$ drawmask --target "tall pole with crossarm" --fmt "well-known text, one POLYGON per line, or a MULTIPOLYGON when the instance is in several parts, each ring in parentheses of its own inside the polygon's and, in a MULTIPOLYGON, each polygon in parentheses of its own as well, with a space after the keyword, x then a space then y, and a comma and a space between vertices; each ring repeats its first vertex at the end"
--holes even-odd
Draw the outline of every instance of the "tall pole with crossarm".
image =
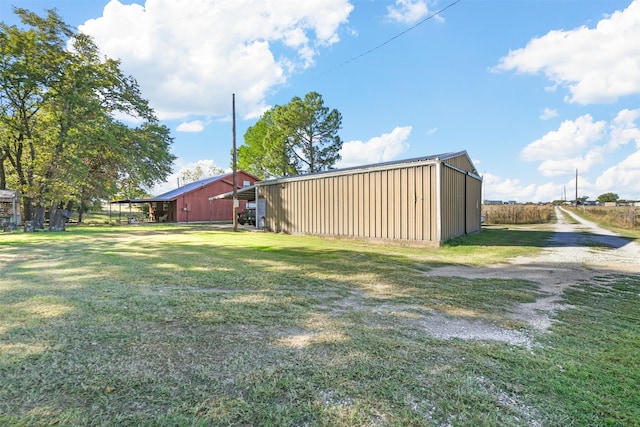
POLYGON ((232 96, 232 157, 233 177, 232 181, 233 189, 233 231, 237 231, 238 224, 237 219, 238 200, 237 197, 237 167, 236 144, 236 128, 235 105, 235 93, 232 96))

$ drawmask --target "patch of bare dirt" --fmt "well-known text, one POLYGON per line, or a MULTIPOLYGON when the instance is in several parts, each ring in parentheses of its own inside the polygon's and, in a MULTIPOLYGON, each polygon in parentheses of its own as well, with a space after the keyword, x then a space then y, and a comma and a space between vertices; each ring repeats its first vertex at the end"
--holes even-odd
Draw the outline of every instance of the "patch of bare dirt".
MULTIPOLYGON (((566 288, 594 278, 625 274, 640 275, 640 245, 617 235, 577 216, 567 210, 556 208, 557 223, 553 225, 555 233, 542 253, 535 257, 518 257, 505 264, 484 267, 446 266, 436 268, 424 274, 431 276, 453 276, 474 279, 492 278, 529 280, 538 283, 541 295, 535 302, 522 304, 515 308, 511 314, 512 319, 526 322, 535 330, 544 332, 551 324, 553 316, 556 312, 569 307, 562 300, 562 294, 566 288), (567 222, 561 211, 575 219, 576 224, 567 222)), ((443 338, 483 339, 503 341, 518 345, 527 345, 531 342, 524 333, 503 328, 480 321, 471 321, 463 319, 451 319, 441 316, 433 316, 427 323, 425 329, 435 336, 443 338)))

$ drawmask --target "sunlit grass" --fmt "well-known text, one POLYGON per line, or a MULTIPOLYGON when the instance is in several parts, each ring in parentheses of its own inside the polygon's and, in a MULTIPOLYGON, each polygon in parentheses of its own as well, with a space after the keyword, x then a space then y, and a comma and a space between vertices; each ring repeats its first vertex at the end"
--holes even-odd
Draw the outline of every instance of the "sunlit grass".
POLYGON ((504 262, 505 258, 539 252, 550 235, 548 228, 489 227, 437 249, 245 231, 235 233, 206 226, 158 226, 72 227, 65 233, 8 233, 0 237, 0 425, 332 425, 632 425, 638 418, 640 373, 635 351, 640 345, 639 301, 640 283, 636 277, 615 276, 571 288, 565 299, 573 308, 560 312, 550 334, 539 335, 508 315, 519 304, 534 301, 540 294, 537 284, 521 280, 429 277, 422 273, 440 264, 481 265, 504 262), (531 333, 533 345, 523 346, 488 340, 437 339, 424 329, 435 313, 442 318, 483 322, 504 330, 531 333))

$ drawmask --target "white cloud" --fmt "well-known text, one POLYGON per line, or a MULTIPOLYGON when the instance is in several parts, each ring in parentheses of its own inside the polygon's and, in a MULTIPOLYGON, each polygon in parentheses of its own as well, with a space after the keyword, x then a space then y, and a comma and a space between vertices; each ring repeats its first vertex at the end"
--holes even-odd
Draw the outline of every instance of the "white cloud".
POLYGON ((348 0, 322 0, 293 2, 250 0, 205 0, 195 1, 167 0, 146 0, 143 6, 136 4, 124 5, 117 0, 111 0, 105 7, 101 17, 87 21, 78 28, 93 37, 103 53, 109 57, 121 59, 123 70, 137 79, 145 96, 161 119, 184 118, 195 115, 210 117, 228 114, 232 92, 236 94, 239 114, 254 117, 266 109, 265 97, 272 88, 285 82, 291 74, 312 65, 319 49, 338 42, 340 26, 346 24, 353 7, 348 0))
MULTIPOLYGON (((520 203, 533 202, 548 202, 563 199, 565 191, 567 194, 567 199, 572 199, 574 194, 575 184, 575 169, 573 178, 564 183, 548 182, 536 185, 534 184, 523 185, 519 179, 505 178, 495 175, 486 172, 483 177, 484 182, 483 186, 484 190, 483 200, 499 200, 505 202, 510 200, 514 200, 520 203)), ((580 195, 587 195, 590 185, 581 177, 579 181, 579 187, 580 195)))
POLYGON ((563 176, 575 174, 576 169, 585 172, 590 170, 595 165, 599 163, 603 160, 601 147, 597 147, 585 153, 587 155, 569 158, 555 159, 549 159, 542 162, 538 169, 543 176, 563 176))
POLYGON ((409 24, 413 24, 426 17, 429 11, 426 2, 423 0, 396 0, 395 6, 387 6, 388 18, 394 21, 409 24))
POLYGON ((176 131, 181 132, 190 132, 194 133, 201 132, 204 130, 204 124, 202 121, 198 120, 188 122, 184 122, 178 125, 176 129, 176 131))
POLYGON ((623 198, 628 199, 636 199, 640 198, 640 148, 618 164, 607 169, 602 175, 597 178, 595 187, 601 194, 607 192, 614 192, 618 194, 623 198))
POLYGON ((527 201, 538 202, 550 202, 556 200, 560 200, 564 198, 563 191, 567 186, 559 184, 552 182, 548 182, 543 184, 536 186, 532 196, 528 199, 522 201, 527 202, 527 201))
POLYGON ((545 108, 543 112, 540 117, 541 120, 548 120, 554 118, 558 116, 558 111, 555 109, 545 108))
POLYGON ((519 179, 502 178, 502 177, 488 173, 483 174, 483 200, 499 200, 504 201, 515 200, 522 202, 531 201, 531 199, 535 194, 536 186, 532 184, 528 185, 523 185, 519 179))
POLYGON ((610 140, 608 146, 611 149, 615 149, 620 146, 625 145, 631 141, 635 142, 637 148, 640 148, 640 130, 635 123, 640 117, 640 109, 631 110, 627 109, 623 109, 617 114, 610 126, 610 140))
POLYGON ((541 138, 531 143, 524 148, 521 153, 522 159, 526 161, 565 159, 576 155, 596 142, 602 139, 607 124, 603 121, 593 122, 592 116, 588 114, 580 117, 574 121, 567 120, 562 122, 558 131, 551 131, 541 138))
POLYGON ((340 168, 372 164, 394 160, 409 147, 407 141, 412 129, 411 125, 404 127, 397 127, 391 132, 372 138, 366 142, 356 140, 344 143, 340 152, 342 158, 336 166, 340 168))
POLYGON ((583 104, 613 102, 623 96, 640 93, 640 42, 640 0, 634 0, 625 10, 616 12, 601 21, 592 29, 584 26, 568 31, 561 30, 551 31, 542 37, 533 39, 523 48, 511 51, 500 60, 497 70, 514 70, 524 73, 542 73, 555 84, 568 87, 571 95, 565 99, 569 102, 583 104))
MULTIPOLYGON (((618 193, 627 192, 624 198, 640 198, 640 128, 638 124, 640 120, 640 109, 622 109, 610 122, 602 121, 594 122, 590 115, 584 115, 573 121, 564 121, 556 131, 552 131, 522 149, 521 156, 525 161, 541 161, 538 170, 543 176, 563 176, 574 177, 577 169, 580 175, 580 192, 586 194, 590 192, 600 194, 611 191, 618 193), (614 163, 615 154, 624 156, 624 160, 610 166, 595 180, 595 185, 589 178, 589 172, 598 164, 614 163), (622 148, 634 144, 635 150, 631 149, 632 153, 623 153, 622 148)), ((538 197, 544 194, 536 190, 538 197)), ((569 186, 575 186, 575 180, 569 186)))

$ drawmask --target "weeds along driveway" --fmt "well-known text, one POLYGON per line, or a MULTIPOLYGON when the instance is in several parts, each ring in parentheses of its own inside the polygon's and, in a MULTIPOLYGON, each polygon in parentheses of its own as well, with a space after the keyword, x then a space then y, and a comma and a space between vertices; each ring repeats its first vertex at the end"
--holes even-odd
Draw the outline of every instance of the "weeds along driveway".
MULTIPOLYGON (((471 279, 515 279, 536 282, 540 287, 540 296, 535 302, 518 304, 511 314, 512 319, 525 321, 538 331, 545 331, 551 324, 553 315, 559 310, 570 307, 562 303, 562 295, 566 288, 596 279, 605 288, 608 279, 621 274, 640 275, 640 245, 584 219, 565 209, 556 206, 555 210, 557 221, 554 225, 554 234, 540 255, 535 257, 519 257, 512 259, 507 263, 481 267, 459 266, 445 266, 433 269, 424 274, 428 276, 453 276, 471 279), (568 222, 564 215, 569 216, 572 220, 568 222)), ((451 320, 444 317, 436 317, 434 322, 427 327, 435 336, 477 339, 491 339, 508 342, 512 344, 529 344, 527 337, 522 333, 480 322, 473 322, 462 319, 451 320)))

